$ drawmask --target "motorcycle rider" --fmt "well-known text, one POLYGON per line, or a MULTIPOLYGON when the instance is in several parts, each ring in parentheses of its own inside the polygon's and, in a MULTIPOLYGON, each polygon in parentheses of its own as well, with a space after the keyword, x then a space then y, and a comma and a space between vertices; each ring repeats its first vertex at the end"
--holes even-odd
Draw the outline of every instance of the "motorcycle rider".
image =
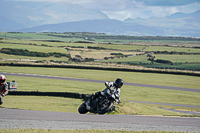
POLYGON ((1 73, 0 78, 0 105, 4 104, 3 103, 3 98, 1 98, 8 94, 8 84, 7 84, 5 75, 2 75, 1 73))
POLYGON ((105 82, 106 89, 105 89, 102 91, 96 92, 95 95, 91 96, 93 97, 91 98, 86 102, 86 106, 87 110, 90 110, 91 109, 90 105, 91 101, 92 100, 96 98, 100 95, 105 95, 106 93, 113 97, 116 101, 118 103, 120 103, 120 89, 123 85, 124 81, 122 79, 118 78, 114 81, 116 82, 105 82))

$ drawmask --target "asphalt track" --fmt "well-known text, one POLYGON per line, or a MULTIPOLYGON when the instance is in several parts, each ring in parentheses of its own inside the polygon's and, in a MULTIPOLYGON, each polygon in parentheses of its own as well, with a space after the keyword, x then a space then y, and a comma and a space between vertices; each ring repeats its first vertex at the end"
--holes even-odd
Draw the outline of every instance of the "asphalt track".
POLYGON ((24 110, 12 109, 0 108, 0 129, 6 128, 13 129, 22 129, 26 128, 41 129, 60 129, 64 130, 75 129, 96 129, 119 130, 143 131, 158 130, 173 131, 196 132, 200 132, 200 118, 188 117, 172 117, 150 116, 145 116, 123 115, 104 115, 86 114, 82 115, 77 113, 53 112, 49 111, 44 111, 24 110))

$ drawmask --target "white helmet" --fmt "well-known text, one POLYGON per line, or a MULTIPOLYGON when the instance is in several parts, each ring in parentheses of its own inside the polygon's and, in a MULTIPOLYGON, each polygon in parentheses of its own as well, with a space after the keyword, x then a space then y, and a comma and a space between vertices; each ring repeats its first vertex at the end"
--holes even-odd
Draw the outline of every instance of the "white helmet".
POLYGON ((6 80, 6 79, 5 75, 2 75, 1 73, 0 78, 0 83, 4 83, 6 80))

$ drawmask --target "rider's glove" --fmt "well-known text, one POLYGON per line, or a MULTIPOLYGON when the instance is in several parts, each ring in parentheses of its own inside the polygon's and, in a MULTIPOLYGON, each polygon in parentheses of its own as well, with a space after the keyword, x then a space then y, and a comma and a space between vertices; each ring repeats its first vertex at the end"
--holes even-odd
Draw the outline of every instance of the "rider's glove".
POLYGON ((119 104, 122 102, 118 99, 114 100, 119 104))
POLYGON ((109 83, 107 82, 105 82, 105 85, 108 89, 109 87, 109 83))
POLYGON ((3 98, 5 95, 6 94, 2 94, 3 98))

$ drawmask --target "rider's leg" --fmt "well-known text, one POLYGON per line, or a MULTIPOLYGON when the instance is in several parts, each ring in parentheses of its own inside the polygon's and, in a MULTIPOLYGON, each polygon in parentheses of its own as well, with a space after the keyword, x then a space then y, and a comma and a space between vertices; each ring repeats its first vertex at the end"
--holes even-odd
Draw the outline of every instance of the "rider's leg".
POLYGON ((3 99, 1 95, 0 97, 0 105, 4 104, 3 103, 3 99))
POLYGON ((86 105, 86 109, 89 110, 91 109, 91 105, 90 105, 92 101, 93 100, 97 98, 99 96, 100 92, 96 92, 95 95, 94 95, 89 99, 87 100, 86 105))

